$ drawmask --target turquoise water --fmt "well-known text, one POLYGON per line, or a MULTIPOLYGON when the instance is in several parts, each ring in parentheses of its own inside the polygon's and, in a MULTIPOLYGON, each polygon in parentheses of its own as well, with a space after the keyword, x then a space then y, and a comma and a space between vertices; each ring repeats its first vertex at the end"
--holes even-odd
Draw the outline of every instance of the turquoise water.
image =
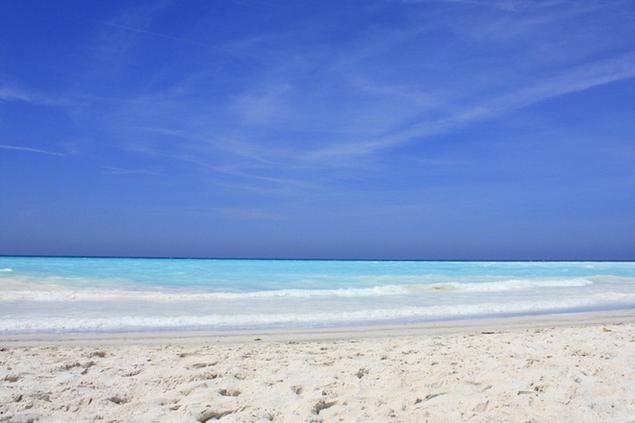
POLYGON ((0 257, 0 331, 7 333, 50 331, 115 331, 171 329, 240 329, 282 327, 314 327, 409 322, 635 307, 635 262, 508 262, 265 260, 103 258, 0 257))

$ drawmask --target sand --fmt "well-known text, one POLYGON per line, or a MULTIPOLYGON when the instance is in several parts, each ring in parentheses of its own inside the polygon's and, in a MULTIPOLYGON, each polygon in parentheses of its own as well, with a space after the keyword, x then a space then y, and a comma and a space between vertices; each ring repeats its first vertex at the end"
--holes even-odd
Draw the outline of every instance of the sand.
POLYGON ((158 334, 103 336, 0 337, 0 421, 17 422, 37 421, 46 422, 96 421, 107 422, 452 422, 464 421, 485 422, 635 422, 635 320, 633 312, 497 320, 339 331, 273 332, 258 334, 158 334))

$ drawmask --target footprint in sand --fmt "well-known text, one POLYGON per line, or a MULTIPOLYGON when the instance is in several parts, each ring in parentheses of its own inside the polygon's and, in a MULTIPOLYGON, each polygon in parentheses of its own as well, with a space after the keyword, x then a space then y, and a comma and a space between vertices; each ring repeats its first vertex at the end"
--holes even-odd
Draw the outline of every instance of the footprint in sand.
POLYGON ((198 422, 203 423, 207 422, 210 420, 214 419, 218 420, 227 415, 228 415, 236 412, 240 410, 226 410, 222 411, 210 410, 206 410, 201 413, 197 419, 198 422))
POLYGON ((220 394, 220 395, 228 397, 235 397, 239 396, 241 392, 239 390, 229 389, 222 389, 217 392, 220 394))
POLYGON ((118 405, 127 403, 128 401, 128 399, 122 396, 116 395, 113 396, 107 399, 108 400, 118 405))
POLYGON ((314 414, 318 414, 319 415, 322 410, 327 409, 335 405, 337 401, 330 401, 320 400, 314 405, 313 410, 314 414))

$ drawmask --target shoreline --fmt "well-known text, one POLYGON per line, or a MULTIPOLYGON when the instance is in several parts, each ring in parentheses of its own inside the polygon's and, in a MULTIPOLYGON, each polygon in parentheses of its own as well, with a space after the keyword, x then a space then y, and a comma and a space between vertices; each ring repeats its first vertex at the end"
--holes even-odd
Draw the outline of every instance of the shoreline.
POLYGON ((523 316, 448 320, 431 322, 382 325, 368 325, 307 329, 225 330, 220 331, 206 330, 135 331, 127 332, 45 333, 0 335, 0 344, 4 347, 21 347, 51 345, 132 345, 187 344, 206 342, 213 342, 217 344, 245 343, 254 342, 257 337, 257 342, 286 342, 291 341, 306 342, 352 340, 417 336, 438 336, 469 333, 483 331, 516 331, 520 330, 565 327, 596 326, 606 324, 616 324, 635 323, 635 309, 618 309, 620 310, 546 314, 523 316))

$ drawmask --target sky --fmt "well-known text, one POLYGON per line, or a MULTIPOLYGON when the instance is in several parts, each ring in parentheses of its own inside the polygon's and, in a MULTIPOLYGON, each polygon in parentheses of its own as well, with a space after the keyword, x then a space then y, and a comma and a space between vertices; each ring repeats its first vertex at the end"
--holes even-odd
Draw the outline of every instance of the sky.
POLYGON ((474 259, 635 259, 635 1, 540 0, 280 1, 249 0, 115 1, 53 1, 10 0, 0 2, 0 254, 300 258, 474 259))

